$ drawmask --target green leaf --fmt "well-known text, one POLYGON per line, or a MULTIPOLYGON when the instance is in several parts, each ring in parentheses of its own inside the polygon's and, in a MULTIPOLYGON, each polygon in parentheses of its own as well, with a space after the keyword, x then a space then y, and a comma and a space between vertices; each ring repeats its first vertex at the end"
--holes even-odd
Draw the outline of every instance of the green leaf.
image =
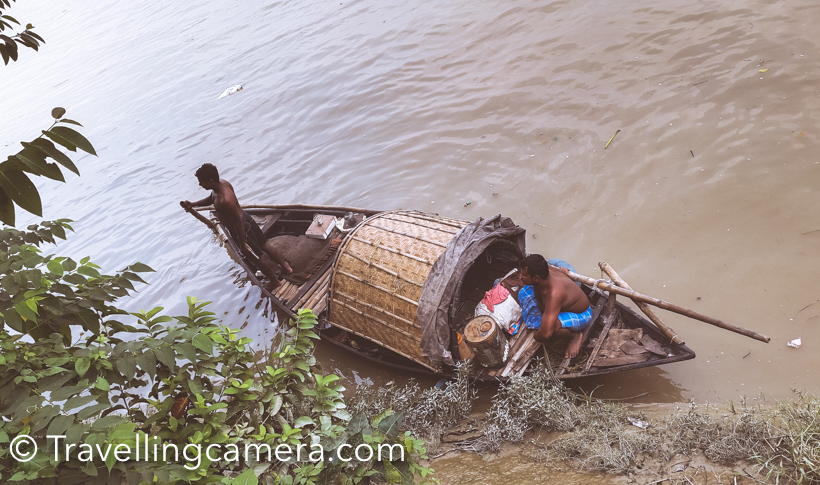
MULTIPOLYGON (((64 269, 69 272, 74 270, 77 266, 76 262, 72 259, 70 258, 66 258, 63 262, 64 269)), ((84 278, 82 282, 85 282, 84 278)))
POLYGON ((154 270, 150 267, 142 263, 138 262, 133 264, 126 268, 128 271, 137 272, 154 272, 154 270))
POLYGON ((192 363, 197 363, 198 358, 197 357, 196 349, 192 344, 187 342, 184 342, 177 345, 178 350, 181 355, 192 363))
POLYGON ((17 153, 14 157, 9 157, 9 160, 15 159, 21 163, 25 167, 28 172, 62 182, 66 182, 62 173, 57 165, 46 161, 47 154, 43 152, 38 148, 37 147, 27 148, 17 153))
MULTIPOLYGON (((79 171, 70 158, 59 150, 55 146, 52 142, 44 138, 36 138, 31 144, 41 149, 45 152, 58 163, 62 165, 76 174, 79 175, 79 171)), ((22 144, 25 146, 28 144, 24 143, 22 144)))
POLYGON ((83 377, 90 367, 90 360, 86 358, 79 358, 75 363, 75 370, 79 377, 83 377))
POLYGON ((92 429, 100 431, 114 426, 125 422, 125 418, 121 416, 109 415, 96 420, 92 424, 92 429))
POLYGON ((63 408, 64 412, 69 412, 72 410, 86 405, 97 400, 98 396, 88 395, 86 396, 74 397, 68 400, 65 404, 63 408))
POLYGON ((83 423, 77 423, 70 426, 66 433, 66 444, 75 444, 75 445, 79 443, 85 431, 83 423))
MULTIPOLYGON (((50 397, 52 401, 62 401, 82 392, 84 390, 88 388, 88 386, 69 386, 65 387, 61 387, 53 392, 50 397)), ((47 390, 41 387, 41 390, 47 390)))
POLYGON ((79 273, 85 276, 89 277, 96 278, 100 277, 100 273, 95 269, 89 266, 79 266, 77 269, 77 273, 79 273))
POLYGON ((6 196, 23 209, 36 215, 42 217, 42 204, 37 189, 25 173, 19 170, 2 170, 2 166, 0 166, 0 186, 4 191, 6 196))
POLYGON ((102 411, 109 408, 111 404, 105 403, 100 403, 95 405, 81 409, 77 414, 78 419, 83 420, 87 419, 98 414, 102 411))
POLYGON ((98 376, 95 385, 96 388, 101 390, 104 391, 110 391, 110 385, 107 380, 100 376, 98 376))
POLYGON ((386 417, 378 423, 378 430, 387 437, 388 440, 393 441, 397 438, 400 432, 400 427, 404 414, 402 413, 397 413, 386 417))
POLYGON ((136 365, 134 359, 131 355, 126 355, 116 360, 116 367, 118 371, 122 374, 129 380, 133 379, 136 374, 136 365))
POLYGON ((361 412, 354 415, 350 420, 348 426, 348 433, 352 435, 369 429, 369 424, 365 413, 361 412))
POLYGON ((54 418, 49 425, 47 431, 46 435, 61 435, 73 424, 75 419, 73 416, 63 415, 59 415, 54 418))
POLYGON ((158 360, 171 370, 173 372, 176 367, 176 362, 175 355, 172 349, 166 345, 162 347, 158 348, 154 351, 158 360))
POLYGON ((56 260, 51 260, 47 265, 48 270, 52 273, 56 275, 61 276, 65 273, 62 265, 60 261, 56 260))
POLYGON ((63 107, 57 107, 52 110, 51 114, 53 118, 58 119, 62 118, 65 115, 66 111, 63 107))
POLYGON ((36 314, 32 311, 26 301, 20 301, 14 305, 14 308, 19 315, 27 320, 31 321, 36 322, 37 320, 36 314))
MULTIPOLYGON (((63 280, 74 285, 83 285, 87 283, 87 279, 81 275, 74 273, 63 276, 63 280)), ((68 260, 63 263, 63 267, 67 270, 72 271, 65 267, 68 260)))
POLYGON ((214 354, 213 353, 213 343, 209 336, 201 333, 193 338, 192 342, 195 347, 210 355, 214 354))
POLYGON ((274 398, 274 401, 271 407, 270 414, 272 416, 276 415, 279 411, 281 408, 283 404, 283 396, 280 394, 274 398))
POLYGON ((233 485, 258 485, 258 480, 253 470, 249 468, 245 470, 242 474, 232 480, 231 483, 233 485))
POLYGON ((56 126, 47 131, 43 131, 43 133, 56 143, 64 146, 69 150, 74 151, 78 148, 92 155, 97 155, 92 145, 85 137, 75 130, 64 126, 56 126))
POLYGON ((155 376, 157 368, 157 363, 155 355, 152 351, 147 350, 136 357, 136 362, 153 380, 155 376))
POLYGON ((313 420, 308 416, 302 416, 296 420, 293 426, 295 428, 302 428, 308 425, 312 425, 315 424, 313 420))
POLYGON ((15 226, 15 218, 14 205, 12 201, 6 194, 4 190, 0 186, 0 221, 10 226, 15 226))

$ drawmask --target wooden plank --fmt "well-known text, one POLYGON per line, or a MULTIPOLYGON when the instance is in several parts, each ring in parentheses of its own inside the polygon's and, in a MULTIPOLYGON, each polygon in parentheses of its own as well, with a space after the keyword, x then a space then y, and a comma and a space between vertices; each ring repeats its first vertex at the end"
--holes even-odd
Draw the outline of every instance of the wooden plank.
POLYGON ((618 310, 617 307, 612 311, 608 313, 605 325, 601 332, 594 348, 584 368, 584 373, 588 372, 592 365, 606 338, 606 336, 613 324, 618 318, 618 310))
POLYGON ((536 346, 536 347, 541 345, 541 343, 535 340, 536 330, 525 328, 520 331, 526 331, 527 333, 521 337, 517 343, 518 348, 516 352, 511 352, 511 355, 506 365, 501 373, 502 378, 510 375, 517 364, 527 350, 531 347, 536 346))
POLYGON ((624 354, 624 355, 612 358, 600 358, 595 364, 596 367, 610 367, 628 365, 648 361, 650 354, 649 352, 632 355, 624 354))
MULTIPOLYGON (((603 309, 606 302, 605 298, 600 297, 592 312, 590 324, 583 332, 581 343, 581 348, 583 348, 590 334, 592 329, 595 325, 597 319, 603 309)), ((572 359, 564 359, 561 364, 559 369, 556 373, 556 375, 562 375, 566 372, 567 368, 570 364, 572 359)))
POLYGON ((521 359, 517 362, 513 368, 512 373, 515 374, 520 374, 524 372, 535 354, 542 346, 543 344, 537 340, 533 340, 534 344, 528 345, 526 349, 523 353, 521 359))
POLYGON ((321 313, 325 310, 327 306, 328 296, 327 294, 324 294, 322 298, 321 297, 315 306, 314 313, 317 315, 321 313))
POLYGON ((275 212, 270 216, 261 229, 263 234, 267 238, 269 238, 269 232, 280 218, 284 216, 285 213, 281 212, 275 212))

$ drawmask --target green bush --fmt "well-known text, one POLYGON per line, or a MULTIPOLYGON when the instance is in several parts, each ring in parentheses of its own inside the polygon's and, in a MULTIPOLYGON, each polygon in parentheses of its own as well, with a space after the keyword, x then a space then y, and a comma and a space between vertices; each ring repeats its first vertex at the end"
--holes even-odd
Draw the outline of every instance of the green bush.
POLYGON ((114 276, 102 275, 86 257, 78 266, 69 259, 41 255, 38 246, 68 226, 66 220, 29 228, 28 233, 7 228, 0 232, 0 264, 4 267, 2 300, 3 327, 0 331, 0 481, 23 483, 184 483, 336 483, 367 483, 373 479, 395 483, 414 483, 417 474, 425 480, 431 471, 416 463, 426 453, 422 442, 401 431, 402 414, 388 410, 370 419, 362 413, 352 417, 346 409, 339 376, 324 375, 313 354, 316 318, 310 310, 302 310, 259 359, 250 348, 251 339, 238 336, 239 331, 218 323, 206 303, 188 297, 188 315, 172 317, 161 314, 161 308, 129 315, 112 304, 128 292, 131 281, 141 281, 135 273, 151 269, 139 263, 114 276), (29 444, 17 442, 24 435, 32 437, 39 451, 23 463, 10 454, 17 445, 24 455, 33 450, 29 444), (397 445, 405 459, 378 460, 380 445, 397 445), (341 461, 359 446, 360 455, 368 460, 341 461), (86 333, 71 344, 71 324, 86 333), (298 456, 275 453, 279 445, 297 451, 298 456), (217 447, 212 461, 204 452, 212 445, 217 447), (138 442, 145 453, 135 460, 138 442), (181 455, 171 457, 175 445, 181 455), (8 277, 15 285, 5 286, 8 277))

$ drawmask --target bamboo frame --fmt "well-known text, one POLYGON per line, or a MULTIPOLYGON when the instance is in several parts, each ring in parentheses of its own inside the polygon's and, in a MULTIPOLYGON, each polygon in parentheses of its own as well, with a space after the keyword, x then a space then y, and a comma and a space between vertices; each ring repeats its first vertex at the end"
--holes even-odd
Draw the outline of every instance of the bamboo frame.
POLYGON ((354 240, 361 243, 386 251, 403 256, 428 265, 432 266, 434 262, 431 262, 422 258, 400 251, 380 245, 355 236, 350 236, 351 240, 354 240))
POLYGON ((372 223, 367 226, 395 234, 407 237, 411 237, 415 239, 444 248, 446 248, 446 244, 442 244, 438 242, 427 239, 419 236, 411 235, 407 233, 394 230, 380 226, 374 223, 372 223))
MULTIPOLYGON (((569 271, 568 276, 573 280, 595 287, 623 296, 630 298, 634 301, 640 301, 699 320, 724 329, 767 343, 771 340, 770 337, 758 333, 751 330, 745 329, 676 305, 668 302, 626 289, 620 287, 603 281, 597 280, 569 271)), ((560 269, 553 266, 556 270, 560 269)))
MULTIPOLYGON (((642 312, 658 327, 660 331, 674 343, 682 344, 686 343, 655 314, 647 304, 636 300, 635 303, 642 312)), ((609 264, 603 261, 599 261, 599 266, 617 285, 631 291, 632 289, 609 264)))

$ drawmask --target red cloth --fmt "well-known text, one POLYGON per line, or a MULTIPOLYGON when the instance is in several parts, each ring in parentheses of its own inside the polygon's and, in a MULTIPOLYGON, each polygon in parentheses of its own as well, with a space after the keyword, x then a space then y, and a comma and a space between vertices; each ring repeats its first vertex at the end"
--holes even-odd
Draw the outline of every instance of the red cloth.
POLYGON ((494 305, 503 302, 509 295, 508 291, 503 285, 499 284, 490 290, 486 292, 482 302, 487 307, 490 312, 494 312, 494 305))

